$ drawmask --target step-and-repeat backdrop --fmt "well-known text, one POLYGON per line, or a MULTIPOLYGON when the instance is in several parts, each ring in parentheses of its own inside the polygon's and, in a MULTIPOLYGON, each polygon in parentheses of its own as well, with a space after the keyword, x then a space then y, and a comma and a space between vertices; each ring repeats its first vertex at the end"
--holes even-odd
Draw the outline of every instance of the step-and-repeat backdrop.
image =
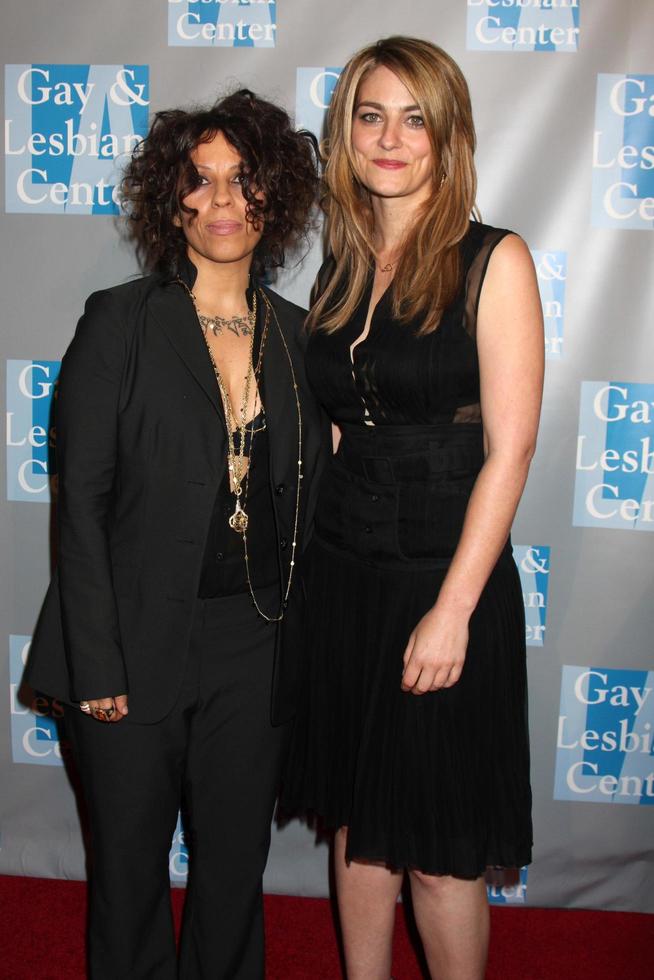
MULTIPOLYGON (((518 230, 532 248, 545 313, 547 373, 540 443, 513 533, 526 610, 535 809, 535 861, 530 868, 488 878, 489 899, 497 903, 653 910, 654 726, 653 572, 654 564, 654 8, 650 0, 138 0, 100 1, 9 0, 3 5, 0 43, 4 68, 4 213, 0 269, 0 346, 6 415, 5 477, 0 503, 0 685, 5 692, 0 701, 0 872, 81 878, 86 870, 75 797, 65 770, 66 744, 57 737, 60 709, 21 687, 21 674, 37 612, 48 581, 56 480, 56 435, 49 423, 59 364, 88 293, 132 276, 138 268, 121 231, 117 202, 118 168, 146 129, 151 111, 209 101, 239 83, 279 101, 295 114, 296 122, 319 133, 341 66, 357 48, 382 36, 400 32, 434 40, 456 58, 470 82, 479 140, 480 207, 485 222, 518 230)), ((318 896, 327 892, 327 848, 309 827, 293 822, 275 826, 266 890, 318 896)), ((305 306, 322 251, 318 238, 310 251, 277 282, 281 293, 305 306)), ((171 843, 170 879, 183 885, 188 859, 180 827, 171 843)))

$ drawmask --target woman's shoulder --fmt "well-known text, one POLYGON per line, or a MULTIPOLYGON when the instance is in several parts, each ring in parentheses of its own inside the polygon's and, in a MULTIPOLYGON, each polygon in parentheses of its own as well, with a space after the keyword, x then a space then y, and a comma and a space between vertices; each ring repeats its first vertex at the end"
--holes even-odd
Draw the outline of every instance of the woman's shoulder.
POLYGON ((305 323, 308 313, 306 309, 283 297, 268 286, 261 285, 261 289, 272 306, 276 320, 287 342, 292 348, 296 348, 298 352, 303 353, 306 347, 306 338, 305 323))
POLYGON ((281 316, 294 326, 303 324, 307 316, 308 311, 304 308, 285 298, 268 286, 261 286, 262 290, 273 306, 278 316, 281 316))
POLYGON ((502 255, 502 262, 513 261, 515 256, 528 252, 528 248, 522 238, 515 232, 510 229, 498 227, 475 221, 470 221, 468 230, 461 243, 461 248, 463 257, 464 275, 467 281, 472 276, 480 287, 491 258, 495 253, 497 248, 502 242, 502 247, 496 251, 502 255))
POLYGON ((508 228, 493 226, 479 221, 469 220, 468 230, 463 239, 463 244, 473 250, 488 247, 492 248, 507 236, 517 234, 508 228))
POLYGON ((502 242, 502 248, 497 251, 502 257, 501 261, 507 262, 524 260, 525 256, 531 261, 529 247, 525 241, 518 232, 507 228, 500 228, 478 222, 470 221, 468 235, 463 239, 471 254, 471 259, 474 260, 477 256, 488 261, 498 245, 502 242))
POLYGON ((121 283, 99 289, 91 293, 85 301, 84 312, 81 323, 90 324, 100 321, 104 324, 113 325, 120 331, 128 331, 138 320, 147 303, 148 298, 152 292, 162 284, 161 277, 154 275, 136 277, 121 283))
POLYGON ((132 279, 125 282, 97 290, 90 294, 85 302, 83 313, 78 322, 73 341, 67 353, 71 355, 71 350, 116 348, 118 350, 125 350, 135 332, 138 323, 142 321, 149 294, 161 282, 159 277, 152 275, 132 279))
POLYGON ((163 283, 160 276, 153 274, 146 276, 138 276, 118 284, 102 288, 90 294, 86 302, 92 306, 111 306, 121 310, 125 310, 135 306, 148 297, 151 292, 163 283))
POLYGON ((326 289, 335 272, 337 263, 333 254, 330 250, 324 259, 317 274, 312 290, 311 298, 312 306, 326 289))

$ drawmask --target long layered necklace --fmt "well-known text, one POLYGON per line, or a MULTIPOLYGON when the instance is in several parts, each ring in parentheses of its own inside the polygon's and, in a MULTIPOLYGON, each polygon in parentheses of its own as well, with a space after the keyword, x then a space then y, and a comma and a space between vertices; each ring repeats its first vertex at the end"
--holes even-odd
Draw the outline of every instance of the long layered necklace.
POLYGON ((256 403, 259 375, 263 359, 263 353, 268 327, 268 316, 265 320, 256 371, 253 367, 254 327, 256 322, 257 298, 255 291, 253 299, 253 308, 247 319, 250 323, 248 361, 243 397, 237 419, 228 391, 224 383, 208 340, 207 329, 198 311, 198 318, 203 329, 204 336, 223 404, 228 438, 228 467, 230 487, 235 497, 235 509, 229 518, 229 526, 238 533, 245 533, 248 525, 248 516, 241 503, 244 476, 249 470, 254 434, 254 422, 256 415, 256 403), (246 462, 247 415, 253 379, 255 383, 255 408, 251 424, 250 439, 250 456, 246 462), (235 444, 235 431, 239 433, 239 445, 237 450, 235 444))
POLYGON ((227 457, 230 488, 235 497, 235 508, 228 520, 230 528, 242 535, 247 582, 251 598, 258 614, 268 622, 278 622, 282 620, 287 606, 294 572, 300 508, 302 473, 302 419, 299 392, 291 355, 273 305, 263 291, 255 289, 253 297, 253 310, 245 317, 232 318, 240 323, 247 322, 249 330, 241 329, 243 334, 250 337, 247 372, 243 397, 237 419, 227 390, 214 357, 207 334, 209 328, 217 336, 214 324, 224 320, 219 317, 209 317, 199 312, 195 296, 183 280, 177 279, 191 297, 205 340, 224 408, 228 442, 227 457), (246 511, 250 472, 253 457, 255 433, 265 427, 265 422, 259 427, 255 427, 256 411, 248 424, 247 413, 253 380, 258 392, 264 352, 271 317, 273 318, 288 361, 295 399, 298 422, 298 448, 295 510, 289 570, 286 586, 282 591, 281 605, 278 613, 271 616, 264 612, 259 605, 251 579, 247 535, 249 519, 246 511), (257 292, 265 309, 261 340, 256 368, 253 365, 254 339, 257 308, 257 292), (247 464, 245 453, 249 425, 249 455, 247 464), (237 451, 234 436, 237 430, 239 434, 239 446, 237 451))

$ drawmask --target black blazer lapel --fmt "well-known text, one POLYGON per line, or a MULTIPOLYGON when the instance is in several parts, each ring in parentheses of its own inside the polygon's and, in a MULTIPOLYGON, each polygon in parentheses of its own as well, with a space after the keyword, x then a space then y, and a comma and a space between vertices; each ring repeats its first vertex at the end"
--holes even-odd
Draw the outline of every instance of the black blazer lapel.
POLYGON ((204 391, 218 414, 224 427, 225 421, 218 387, 211 362, 192 301, 182 285, 175 282, 161 285, 152 292, 149 301, 150 309, 165 335, 194 378, 204 391))

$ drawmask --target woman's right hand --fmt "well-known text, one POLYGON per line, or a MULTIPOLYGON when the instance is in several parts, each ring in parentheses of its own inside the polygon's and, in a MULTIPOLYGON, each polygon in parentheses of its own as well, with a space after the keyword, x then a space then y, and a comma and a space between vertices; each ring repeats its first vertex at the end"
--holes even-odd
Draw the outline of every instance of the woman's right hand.
POLYGON ((467 651, 469 635, 469 615, 458 610, 448 611, 439 601, 424 615, 411 634, 403 657, 404 667, 401 685, 403 691, 418 695, 454 686, 461 676, 467 651))
POLYGON ((86 714, 88 714, 97 721, 104 723, 114 723, 119 721, 128 714, 128 696, 125 694, 107 698, 84 700, 79 703, 80 709, 86 714))

